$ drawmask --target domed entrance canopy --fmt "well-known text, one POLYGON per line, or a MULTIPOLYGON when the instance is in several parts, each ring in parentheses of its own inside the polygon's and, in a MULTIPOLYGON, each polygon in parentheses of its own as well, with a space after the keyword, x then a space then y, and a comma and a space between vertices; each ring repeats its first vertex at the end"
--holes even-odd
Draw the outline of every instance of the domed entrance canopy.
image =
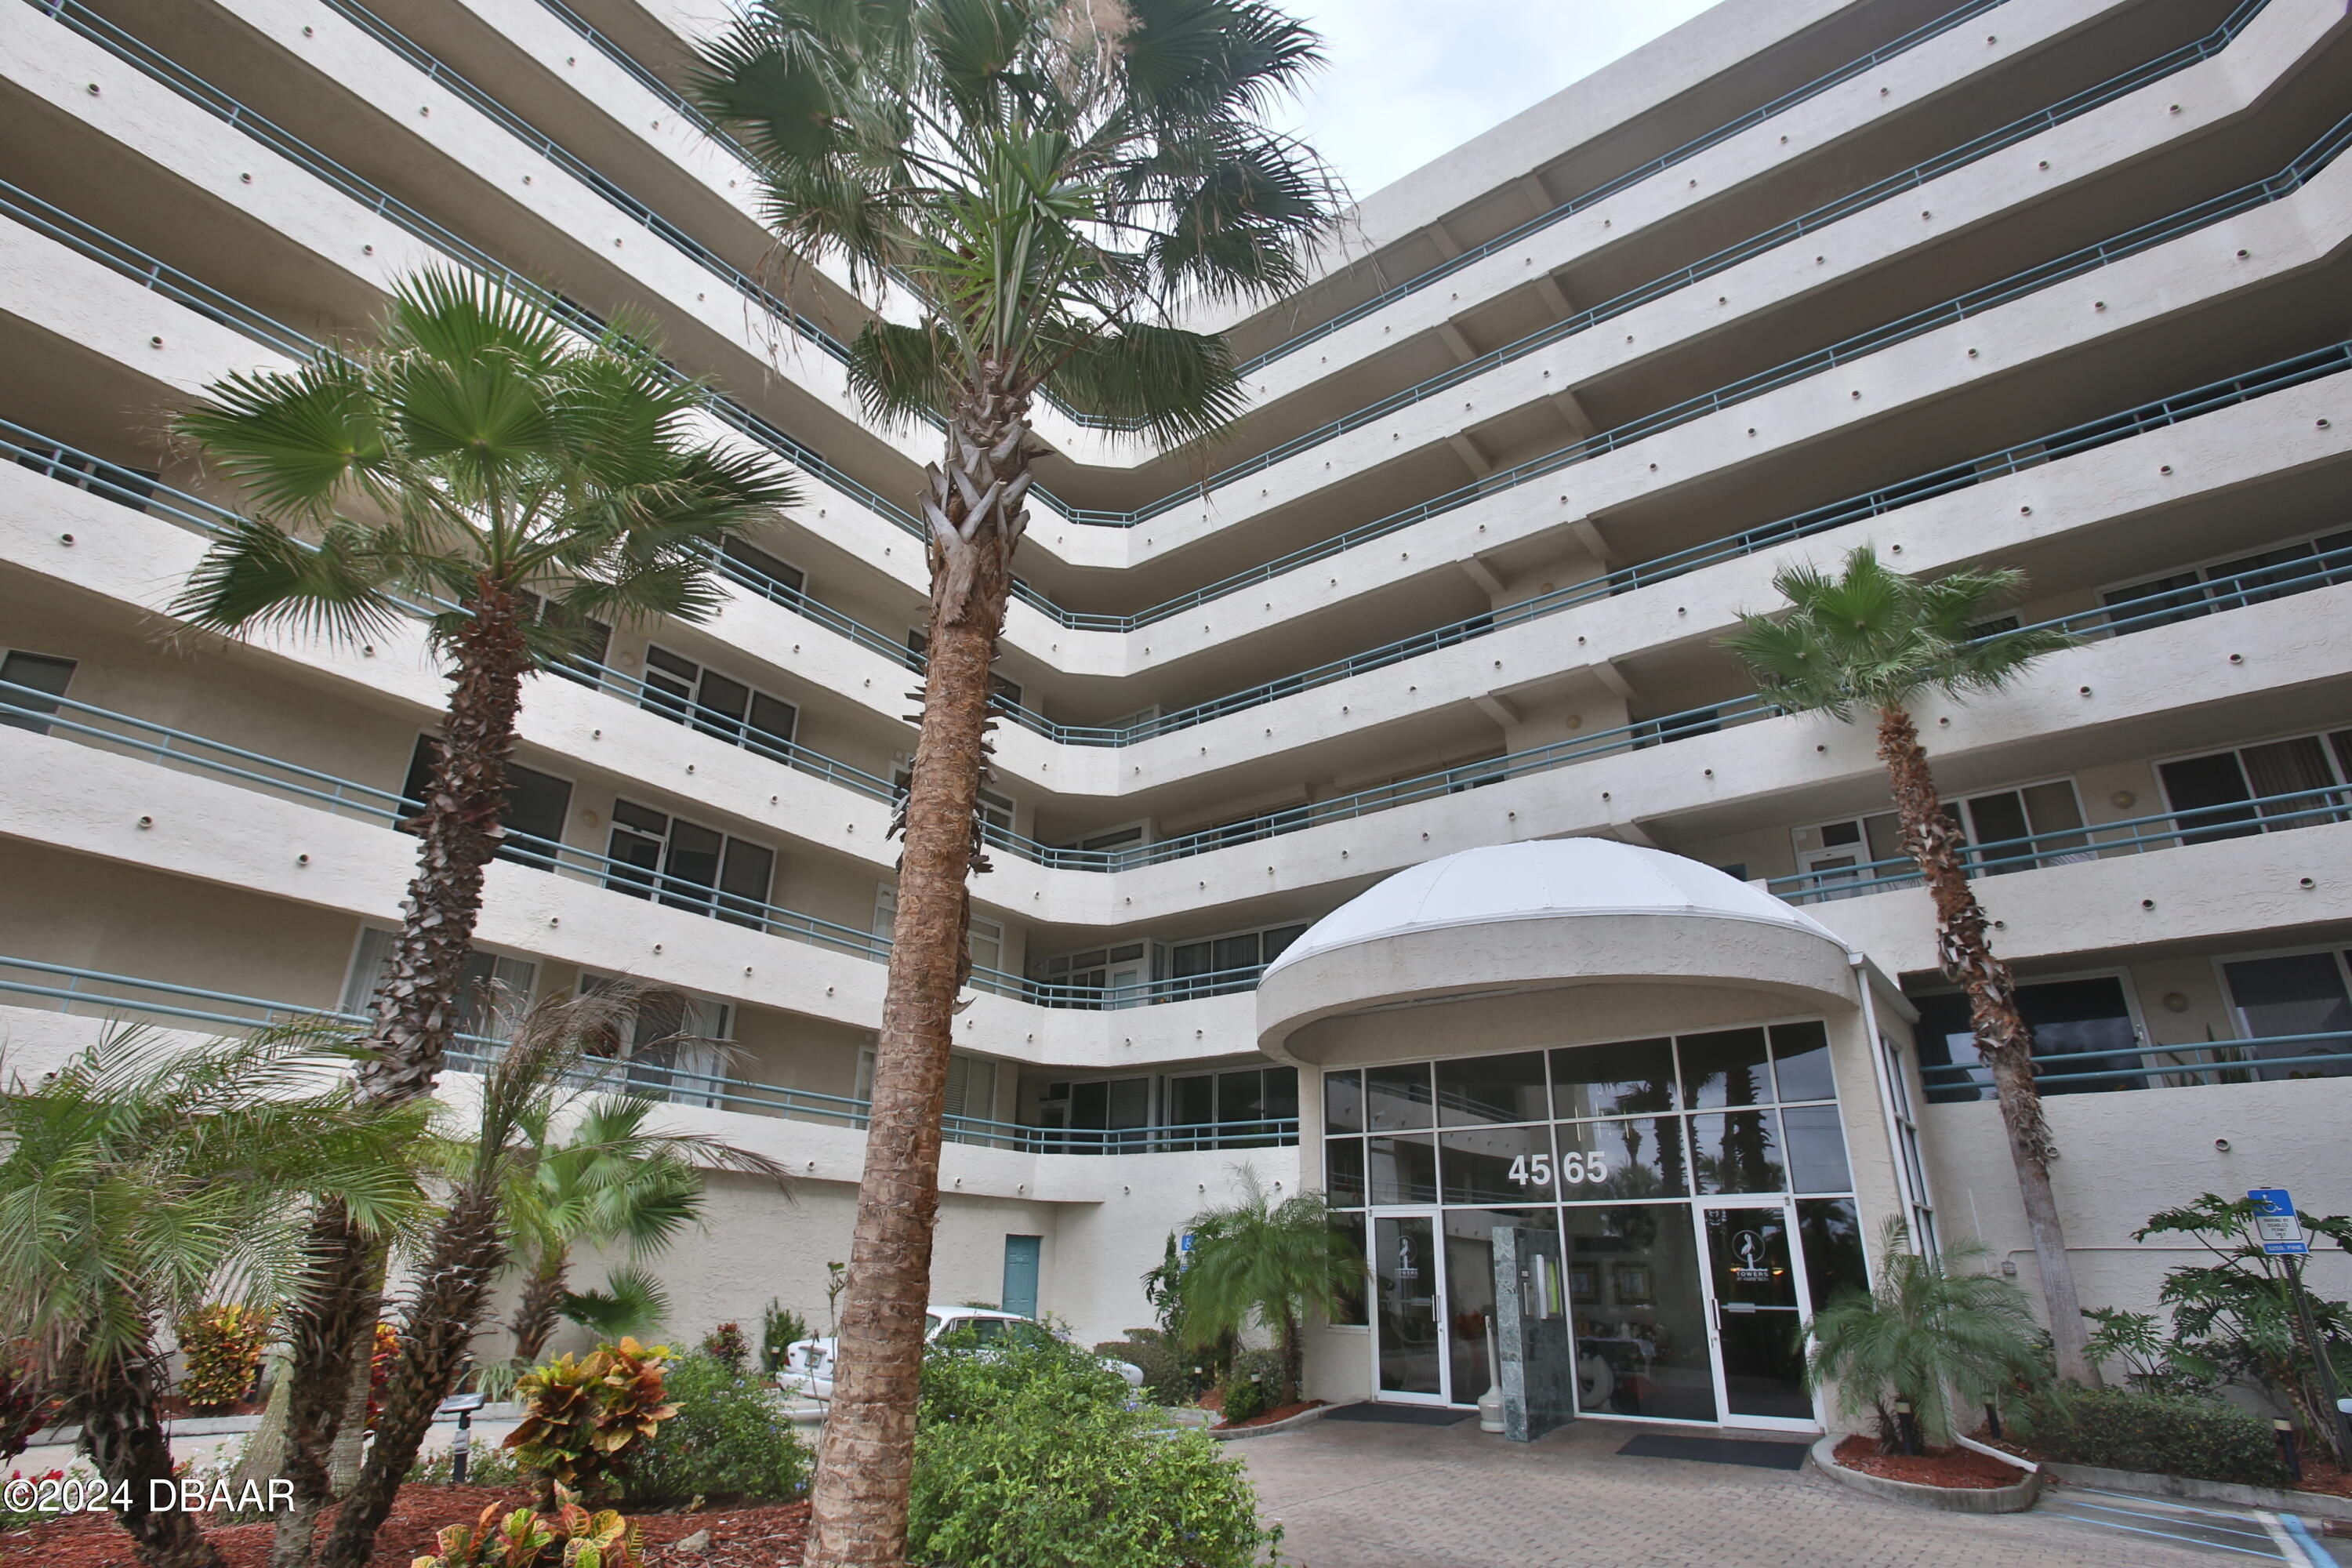
POLYGON ((1811 916, 1716 868, 1660 850, 1596 837, 1486 846, 1412 867, 1377 884, 1312 925, 1266 969, 1256 994, 1261 1048, 1283 1059, 1297 1060, 1283 1042, 1308 1024, 1344 1014, 1493 993, 1607 984, 1722 986, 1775 994, 1804 1010, 1853 1004, 1858 995, 1853 951, 1811 916))

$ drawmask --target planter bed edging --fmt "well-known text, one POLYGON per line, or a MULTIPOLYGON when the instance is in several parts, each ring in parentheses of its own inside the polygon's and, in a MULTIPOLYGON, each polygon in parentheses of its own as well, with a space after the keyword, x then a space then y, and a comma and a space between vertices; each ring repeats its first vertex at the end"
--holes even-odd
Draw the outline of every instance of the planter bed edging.
POLYGON ((1815 1442, 1809 1456, 1815 1468, 1838 1483, 1864 1493, 1890 1500, 1948 1511, 1992 1514, 2025 1511, 2032 1507, 2041 1490, 2042 1473, 2026 1472, 2016 1484, 1999 1488, 1948 1488, 1897 1480, 1854 1470, 1837 1462, 1833 1451, 1845 1434, 1830 1434, 1815 1442))
POLYGON ((1339 1405, 1324 1405, 1302 1412, 1279 1421, 1262 1426, 1228 1428, 1208 1427, 1208 1431, 1213 1437, 1220 1441, 1242 1440, 1291 1430, 1318 1419, 1332 1410, 1343 1407, 1339 1405))
POLYGON ((2141 1472, 2130 1472, 2069 1463, 2042 1461, 2042 1469, 2062 1484, 2171 1499, 2219 1502, 2280 1511, 2295 1512, 2333 1520, 2352 1521, 2352 1498, 2141 1472))

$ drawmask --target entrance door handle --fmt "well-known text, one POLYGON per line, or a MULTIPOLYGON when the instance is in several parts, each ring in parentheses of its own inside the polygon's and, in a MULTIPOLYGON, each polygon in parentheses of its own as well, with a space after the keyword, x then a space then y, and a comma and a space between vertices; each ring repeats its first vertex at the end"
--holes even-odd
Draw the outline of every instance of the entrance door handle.
POLYGON ((1750 1303, 1724 1302, 1719 1304, 1721 1310, 1727 1312, 1752 1313, 1760 1310, 1757 1305, 1750 1303))

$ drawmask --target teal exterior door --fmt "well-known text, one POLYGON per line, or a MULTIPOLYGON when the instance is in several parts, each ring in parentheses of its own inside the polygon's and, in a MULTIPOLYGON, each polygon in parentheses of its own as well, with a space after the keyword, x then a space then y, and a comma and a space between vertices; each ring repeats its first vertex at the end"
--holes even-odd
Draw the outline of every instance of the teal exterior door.
POLYGON ((1008 1235, 1005 1238, 1002 1300, 1002 1310, 1034 1318, 1037 1313, 1042 1237, 1034 1236, 1008 1235))

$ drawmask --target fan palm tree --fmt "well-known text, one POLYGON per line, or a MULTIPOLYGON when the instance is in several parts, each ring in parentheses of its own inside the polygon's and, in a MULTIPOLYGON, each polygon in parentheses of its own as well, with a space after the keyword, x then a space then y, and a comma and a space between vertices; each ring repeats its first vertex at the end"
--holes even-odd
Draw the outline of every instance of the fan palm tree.
POLYGON ((1813 1342, 1806 1366, 1809 1388, 1834 1382, 1845 1415, 1876 1412, 1884 1436, 1896 1431, 1889 1401, 1910 1404, 1922 1437, 1931 1446, 1948 1446, 1954 1430, 1954 1394, 1969 1405, 1989 1402, 2015 1378, 2041 1373, 2041 1352, 2032 1314, 2018 1289, 1999 1275, 1954 1266, 1980 1261, 1989 1255, 1979 1243, 1946 1247, 1939 1258, 1915 1253, 1904 1221, 1895 1216, 1883 1227, 1876 1283, 1871 1294, 1848 1290, 1825 1307, 1809 1325, 1813 1342))
POLYGON ((1866 546, 1853 550, 1837 576, 1803 564, 1783 569, 1773 582, 1790 607, 1782 614, 1741 616, 1741 628, 1723 642, 1748 666, 1761 694, 1787 710, 1822 712, 1848 721, 1861 710, 1875 718, 1878 756, 1888 772, 1903 847, 1918 866, 1937 913, 1938 957, 1945 975, 1966 991, 1979 1052, 1991 1071, 2033 1245, 2060 1376, 2086 1384, 2096 1382, 2049 1171, 2053 1145, 2034 1079, 2030 1031, 2021 1014, 2013 973, 1990 949, 1988 920, 1969 883, 1961 829, 1941 801, 1908 704, 1923 690, 1956 697, 2000 689, 2035 660, 2074 643, 2064 633, 2039 626, 1974 635, 2026 585, 2021 572, 1975 568, 1926 582, 1891 570, 1866 546))
POLYGON ((272 1310, 299 1298, 309 1272, 307 1214, 312 1202, 331 1199, 358 1234, 381 1238, 415 1219, 422 1201, 417 1169, 407 1156, 424 1124, 421 1108, 362 1104, 345 1077, 352 1058, 344 1030, 291 1026, 190 1048, 163 1045, 142 1028, 111 1029, 95 1047, 37 1083, 13 1079, 0 1098, 0 1318, 34 1347, 37 1373, 81 1427, 79 1448, 110 1487, 128 1498, 117 1514, 150 1568, 220 1568, 222 1560, 189 1512, 149 1509, 151 1483, 171 1480, 173 1462, 157 1408, 163 1379, 157 1328, 204 1303, 224 1300, 272 1310))
POLYGON ((236 376, 207 388, 206 402, 178 418, 177 431, 239 484, 254 511, 209 550, 173 609, 194 626, 235 636, 287 629, 362 641, 421 606, 454 689, 420 813, 418 866, 377 996, 361 1087, 370 1097, 399 1098, 429 1092, 455 1030, 486 865, 497 851, 524 676, 577 656, 588 628, 662 616, 699 619, 719 603, 706 563, 725 535, 792 502, 793 493, 762 457, 696 440, 698 390, 668 375, 647 343, 620 329, 594 342, 579 337, 528 294, 474 274, 428 268, 398 286, 370 344, 348 353, 324 353, 295 371, 236 376))
POLYGON ((704 1181, 688 1156, 700 1144, 649 1130, 657 1102, 639 1096, 597 1099, 567 1131, 553 1127, 548 1107, 535 1108, 521 1131, 532 1152, 517 1169, 505 1200, 508 1220, 514 1232, 522 1282, 510 1326, 518 1368, 536 1364, 559 1320, 571 1316, 609 1337, 646 1328, 667 1309, 657 1280, 639 1268, 615 1269, 604 1291, 575 1293, 569 1289, 569 1270, 574 1247, 621 1246, 635 1259, 664 1251, 680 1230, 699 1221, 704 1210, 704 1181))
MULTIPOLYGON (((589 628, 663 616, 698 619, 718 602, 704 563, 723 535, 792 502, 792 490, 764 458, 698 441, 691 426, 698 393, 665 373, 646 338, 618 328, 594 342, 577 336, 526 293, 471 274, 426 269, 397 287, 370 343, 289 370, 217 382, 175 431, 239 484, 253 512, 207 552, 173 608, 194 626, 233 636, 287 630, 364 641, 420 610, 453 687, 421 812, 408 823, 421 841, 358 1075, 365 1097, 394 1100, 429 1092, 456 1029, 487 864, 497 853, 524 676, 579 656, 589 628)), ((276 1568, 305 1563, 310 1519, 329 1494, 331 1458, 377 1316, 382 1263, 329 1204, 313 1218, 316 1285, 291 1322, 284 1452, 300 1506, 280 1515, 276 1568)))
MULTIPOLYGON (((484 1073, 471 1127, 436 1141, 427 1151, 446 1185, 415 1261, 397 1325, 399 1347, 385 1383, 373 1440, 317 1557, 321 1568, 365 1568, 376 1538, 441 1401, 456 1389, 466 1369, 472 1341, 490 1312, 493 1288, 512 1259, 519 1235, 512 1201, 519 1190, 532 1188, 550 1128, 567 1121, 586 1093, 579 1085, 583 1058, 621 1038, 641 1009, 676 1007, 677 994, 615 983, 580 995, 542 1000, 521 1016, 512 1037, 484 1073)), ((727 1169, 785 1185, 785 1172, 777 1163, 712 1138, 688 1134, 646 1135, 669 1158, 727 1169)))
POLYGON ((877 313, 853 342, 848 374, 869 415, 884 422, 931 416, 946 426, 945 451, 920 495, 931 577, 920 729, 901 819, 905 838, 856 1235, 841 1331, 842 1367, 814 1480, 811 1564, 897 1562, 902 1554, 951 1014, 969 967, 967 933, 990 702, 990 667, 1003 622, 1038 444, 1029 416, 1040 394, 1173 443, 1211 434, 1238 411, 1244 396, 1224 338, 1172 325, 1172 302, 1267 300, 1304 278, 1306 249, 1333 221, 1333 186, 1311 151, 1265 126, 1264 113, 1320 58, 1315 35, 1262 0, 758 0, 702 53, 692 88, 703 108, 750 149, 779 247, 806 261, 837 260, 877 313))
POLYGON ((1361 1258, 1335 1227, 1322 1194, 1302 1194, 1277 1201, 1265 1190, 1255 1169, 1242 1165, 1236 1169, 1237 1202, 1196 1215, 1187 1225, 1194 1239, 1190 1261, 1177 1287, 1181 1307, 1177 1325, 1186 1345, 1202 1349, 1228 1342, 1255 1322, 1274 1332, 1284 1365, 1281 1405, 1297 1400, 1303 1373, 1303 1321, 1309 1311, 1331 1314, 1352 1280, 1361 1278, 1361 1258))

